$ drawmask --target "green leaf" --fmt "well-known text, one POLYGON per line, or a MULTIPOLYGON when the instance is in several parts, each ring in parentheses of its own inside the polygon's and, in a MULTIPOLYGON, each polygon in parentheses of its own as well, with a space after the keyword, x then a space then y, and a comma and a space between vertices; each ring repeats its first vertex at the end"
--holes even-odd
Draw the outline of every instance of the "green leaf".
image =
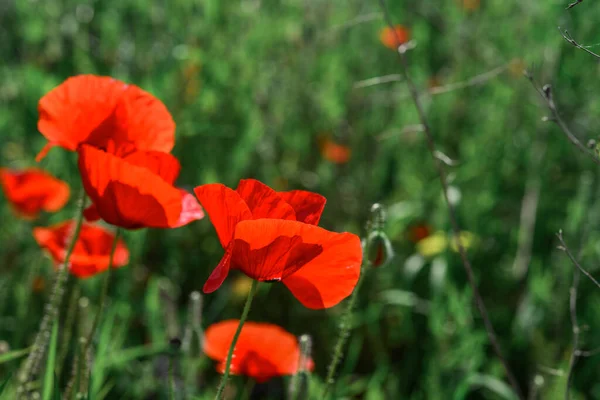
POLYGON ((2 393, 7 386, 9 381, 12 376, 13 375, 9 373, 9 374, 5 380, 1 383, 0 384, 0 394, 2 394, 2 393))
MULTIPOLYGON (((52 330, 47 359, 44 379, 43 394, 43 400, 51 400, 53 392, 55 392, 54 383, 54 368, 56 360, 57 346, 58 327, 58 323, 56 320, 53 325, 52 330)), ((54 398, 56 399, 56 393, 54 398)))
POLYGON ((11 361, 15 359, 17 359, 26 355, 30 352, 30 347, 25 349, 16 350, 0 355, 0 364, 11 361))
POLYGON ((54 391, 53 400, 62 400, 62 398, 60 390, 58 386, 58 379, 56 375, 54 375, 54 391))

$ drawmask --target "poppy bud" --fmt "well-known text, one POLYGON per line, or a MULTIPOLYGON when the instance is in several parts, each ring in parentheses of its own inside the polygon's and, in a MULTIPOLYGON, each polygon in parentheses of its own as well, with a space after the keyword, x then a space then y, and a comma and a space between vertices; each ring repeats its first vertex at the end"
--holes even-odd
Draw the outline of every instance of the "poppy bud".
POLYGON ((371 266, 375 267, 379 267, 384 265, 392 258, 394 253, 390 241, 384 231, 383 231, 385 223, 385 212, 383 207, 378 203, 374 203, 371 208, 371 218, 367 224, 367 238, 362 240, 363 253, 366 254, 368 260, 371 266))
POLYGON ((367 240, 363 240, 364 253, 367 255, 370 265, 377 268, 378 267, 384 266, 394 257, 394 252, 389 239, 383 231, 372 231, 367 240), (369 248, 366 248, 367 244, 369 248))

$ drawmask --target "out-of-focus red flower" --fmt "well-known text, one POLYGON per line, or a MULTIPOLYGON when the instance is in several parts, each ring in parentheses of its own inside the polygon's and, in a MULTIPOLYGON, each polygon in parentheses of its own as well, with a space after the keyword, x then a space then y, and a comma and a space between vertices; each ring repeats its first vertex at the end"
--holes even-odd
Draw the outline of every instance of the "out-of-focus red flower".
POLYGON ((297 191, 278 193, 257 180, 241 180, 236 190, 228 188, 221 184, 208 184, 195 188, 196 195, 213 223, 225 252, 224 256, 207 281, 203 289, 206 294, 219 289, 231 269, 237 269, 254 279, 261 281, 282 281, 299 301, 308 308, 318 309, 334 306, 350 294, 358 281, 362 256, 360 239, 355 235, 348 233, 334 233, 316 226, 325 204, 325 198, 317 194, 303 191, 297 191))
POLYGON ((466 11, 474 11, 480 8, 480 0, 458 0, 458 1, 466 11))
POLYGON ((110 77, 87 75, 79 75, 68 79, 41 98, 38 105, 39 116, 38 129, 47 138, 49 142, 36 157, 39 162, 53 146, 59 146, 75 152, 82 143, 106 150, 109 146, 118 149, 125 145, 130 145, 137 150, 170 152, 174 145, 175 124, 169 112, 163 103, 152 95, 136 86, 125 83, 110 77))
POLYGON ((409 227, 408 235, 411 242, 416 243, 424 239, 432 234, 432 230, 430 226, 424 223, 416 224, 409 227))
POLYGON ((128 229, 136 229, 144 227, 165 228, 179 227, 204 216, 203 212, 193 195, 172 185, 179 173, 180 165, 177 159, 172 155, 155 151, 135 151, 122 158, 88 145, 81 145, 78 150, 79 158, 78 164, 84 188, 93 202, 93 206, 87 209, 84 214, 89 221, 101 218, 110 224, 128 229))
MULTIPOLYGON (((296 337, 277 325, 265 323, 245 322, 235 347, 230 369, 231 373, 235 375, 244 375, 252 378, 261 383, 265 382, 274 377, 295 374, 299 366, 300 349, 296 337)), ((240 320, 227 320, 209 326, 205 333, 205 339, 203 343, 203 350, 209 357, 218 362, 217 369, 220 373, 224 373, 228 352, 235 332, 240 320)), ((314 362, 309 359, 308 366, 309 371, 314 369, 314 362)))
POLYGON ((380 39, 383 45, 387 47, 392 49, 397 50, 400 45, 407 43, 410 39, 410 30, 402 25, 396 25, 393 30, 389 27, 382 28, 380 35, 380 39))
MULTIPOLYGON (((92 276, 107 270, 109 264, 110 254, 115 236, 112 232, 95 225, 83 223, 80 233, 69 261, 71 273, 80 278, 84 278, 92 276)), ((71 235, 75 222, 70 220, 48 227, 38 227, 33 229, 33 236, 40 246, 51 255, 57 265, 64 262, 71 235)), ((127 264, 129 257, 129 253, 124 243, 119 239, 113 258, 113 268, 120 267, 127 264)))
POLYGON ((322 157, 328 161, 337 164, 344 164, 348 162, 351 157, 351 148, 347 146, 338 143, 327 137, 324 137, 319 140, 319 146, 322 157))
POLYGON ((67 203, 70 193, 69 186, 64 182, 39 169, 12 170, 5 168, 0 168, 0 183, 7 198, 11 204, 15 211, 27 219, 33 219, 43 210, 49 212, 54 212, 59 210, 67 203))

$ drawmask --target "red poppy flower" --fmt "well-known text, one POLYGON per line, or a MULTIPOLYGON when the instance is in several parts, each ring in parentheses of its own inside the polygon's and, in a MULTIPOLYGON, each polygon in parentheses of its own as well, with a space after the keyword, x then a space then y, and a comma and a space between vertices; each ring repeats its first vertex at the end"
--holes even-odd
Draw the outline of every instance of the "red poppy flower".
MULTIPOLYGON (((82 227, 73 252, 69 260, 71 273, 80 278, 86 278, 102 272, 108 268, 111 251, 114 239, 114 233, 95 225, 84 223, 82 227)), ((57 264, 63 263, 69 243, 72 229, 74 229, 74 221, 66 221, 49 227, 40 227, 34 228, 33 233, 35 239, 41 247, 49 253, 57 264)), ((124 243, 119 239, 113 258, 113 267, 120 267, 126 265, 129 257, 129 253, 124 243)))
POLYGON ((350 159, 351 155, 351 148, 345 145, 339 144, 328 138, 321 141, 320 148, 321 154, 323 158, 333 163, 339 164, 343 164, 347 163, 350 159))
POLYGON ((79 159, 78 164, 84 188, 94 204, 86 210, 85 215, 88 220, 101 218, 110 224, 128 229, 136 229, 144 227, 167 228, 174 228, 202 218, 204 214, 198 203, 192 195, 181 189, 174 187, 173 183, 179 173, 180 167, 178 160, 170 154, 153 151, 136 151, 122 158, 87 145, 83 145, 78 148, 79 159))
POLYGON ((410 242, 417 243, 423 239, 431 235, 432 231, 430 226, 424 223, 414 225, 410 226, 408 234, 410 242))
POLYGON ((13 170, 5 168, 0 168, 0 183, 8 200, 16 211, 26 218, 31 219, 35 218, 41 210, 52 212, 60 210, 68 201, 70 192, 69 187, 66 183, 41 170, 37 169, 13 170))
MULTIPOLYGON (((265 382, 274 377, 295 374, 299 366, 300 349, 296 337, 277 325, 265 323, 246 322, 243 326, 241 333, 236 344, 230 368, 230 372, 235 375, 244 375, 252 378, 261 383, 265 382)), ((205 333, 203 345, 203 350, 209 357, 218 362, 217 369, 220 373, 224 373, 228 352, 240 320, 227 320, 209 326, 205 333)), ((308 366, 309 371, 314 369, 314 362, 309 359, 308 366)))
POLYGON ((210 184, 197 187, 195 193, 213 223, 225 252, 224 256, 207 281, 203 289, 206 294, 219 289, 231 269, 237 269, 254 279, 261 281, 282 281, 299 301, 307 307, 315 309, 331 307, 338 303, 351 293, 358 280, 362 256, 360 239, 355 235, 348 233, 334 233, 315 226, 322 212, 325 202, 323 197, 314 193, 297 191, 280 194, 256 180, 242 180, 235 191, 220 184, 210 184))
POLYGON ((51 147, 58 146, 74 151, 82 144, 87 144, 106 150, 111 143, 118 148, 123 145, 130 144, 138 150, 170 152, 174 145, 175 124, 165 105, 153 96, 134 85, 130 85, 113 78, 90 75, 79 75, 68 79, 41 98, 38 105, 39 116, 38 129, 50 141, 37 156, 38 161, 44 157, 51 147))
POLYGON ((380 39, 384 46, 396 50, 401 45, 408 42, 410 39, 410 33, 409 29, 401 25, 396 25, 393 30, 389 27, 383 28, 380 34, 380 39))

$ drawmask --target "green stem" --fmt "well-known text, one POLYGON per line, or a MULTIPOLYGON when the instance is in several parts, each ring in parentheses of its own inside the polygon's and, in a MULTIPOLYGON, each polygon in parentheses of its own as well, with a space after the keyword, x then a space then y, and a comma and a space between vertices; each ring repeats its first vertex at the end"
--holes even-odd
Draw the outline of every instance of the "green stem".
MULTIPOLYGON (((98 311, 95 317, 87 338, 84 344, 83 353, 86 360, 91 360, 92 341, 96 330, 102 317, 105 306, 112 275, 114 260, 114 256, 118 243, 121 232, 120 228, 117 228, 110 253, 108 267, 107 271, 105 275, 101 291, 98 311)), ((87 378, 90 374, 83 374, 83 384, 78 388, 79 392, 84 391, 83 393, 87 393, 87 378)), ((91 369, 91 365, 86 365, 87 369, 91 369)))
POLYGON ((60 264, 56 276, 52 290, 50 299, 45 308, 45 313, 40 324, 40 327, 34 341, 31 352, 28 357, 19 376, 19 384, 18 393, 22 396, 28 396, 28 392, 27 388, 28 384, 35 376, 38 372, 50 338, 50 331, 55 321, 58 319, 63 296, 65 291, 64 286, 69 273, 69 262, 81 230, 83 219, 83 210, 85 206, 85 191, 82 189, 78 198, 78 202, 74 229, 65 255, 64 262, 60 264))
POLYGON ((334 377, 338 366, 341 360, 343 353, 344 346, 350 334, 350 320, 358 297, 358 293, 364 278, 367 268, 370 263, 368 256, 371 244, 371 234, 373 229, 373 225, 370 221, 367 226, 367 234, 365 246, 363 250, 363 263, 358 282, 353 291, 341 320, 339 336, 335 345, 333 355, 330 363, 328 367, 328 371, 322 396, 322 399, 326 400, 329 390, 335 381, 334 377))
POLYGON ((77 305, 80 295, 80 290, 79 281, 75 280, 72 285, 71 294, 67 311, 61 344, 59 351, 58 361, 56 367, 56 373, 57 379, 60 379, 65 360, 67 355, 70 341, 72 336, 73 328, 77 313, 77 305))
POLYGON ((252 285, 245 304, 239 323, 228 352, 224 374, 222 378, 215 397, 215 400, 220 400, 222 397, 222 395, 230 374, 230 368, 234 350, 236 344, 248 315, 252 301, 257 290, 258 284, 258 280, 253 280, 252 285))
POLYGON ((322 399, 327 399, 327 395, 329 390, 335 381, 334 377, 342 356, 345 343, 349 336, 350 328, 350 320, 358 297, 357 295, 361 285, 365 272, 365 268, 362 268, 361 275, 353 292, 350 298, 346 309, 342 317, 342 320, 340 324, 340 332, 337 341, 335 345, 332 359, 328 367, 328 371, 324 389, 323 390, 322 399))

